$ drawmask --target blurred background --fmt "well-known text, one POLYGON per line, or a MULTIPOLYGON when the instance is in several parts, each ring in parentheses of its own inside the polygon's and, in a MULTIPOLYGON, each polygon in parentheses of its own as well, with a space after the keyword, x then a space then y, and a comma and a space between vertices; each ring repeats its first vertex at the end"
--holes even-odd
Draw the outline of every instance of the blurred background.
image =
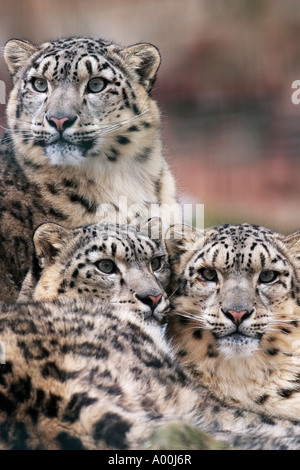
MULTIPOLYGON (((297 0, 124 0, 1 0, 0 37, 1 48, 11 37, 27 39, 35 43, 70 35, 84 35, 110 39, 125 45, 146 41, 154 44, 161 50, 162 62, 153 94, 161 109, 163 122, 162 132, 165 154, 176 178, 181 202, 205 204, 205 226, 227 222, 231 223, 248 222, 264 225, 285 233, 300 229, 300 105, 292 103, 292 83, 300 78, 300 6, 297 0)), ((1 57, 0 80, 5 81, 7 96, 10 90, 9 73, 1 57)), ((1 103, 1 126, 5 127, 5 104, 1 103)))

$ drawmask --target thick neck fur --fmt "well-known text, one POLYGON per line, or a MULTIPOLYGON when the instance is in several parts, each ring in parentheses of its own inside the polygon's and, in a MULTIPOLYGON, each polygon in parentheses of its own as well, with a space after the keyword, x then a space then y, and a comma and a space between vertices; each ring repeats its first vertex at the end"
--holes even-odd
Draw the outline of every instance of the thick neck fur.
POLYGON ((47 174, 47 184, 50 182, 54 183, 64 179, 71 180, 86 194, 92 196, 97 203, 109 203, 107 202, 117 203, 120 194, 129 197, 132 203, 136 200, 136 194, 140 194, 139 200, 145 202, 157 202, 147 189, 146 186, 150 186, 153 191, 153 184, 159 177, 161 166, 162 153, 158 129, 153 129, 148 139, 151 140, 151 164, 137 161, 134 155, 143 150, 140 145, 136 145, 133 153, 129 150, 116 161, 109 161, 104 151, 99 151, 97 155, 93 156, 81 161, 78 165, 53 165, 48 161, 42 153, 40 148, 33 148, 28 152, 22 145, 18 145, 21 151, 17 157, 20 165, 24 167, 26 172, 31 171, 31 179, 42 185, 47 174), (135 181, 135 188, 131 187, 135 181))
POLYGON ((137 212, 137 205, 175 203, 175 185, 171 179, 165 187, 163 192, 159 183, 164 181, 164 174, 168 175, 167 166, 162 156, 160 133, 156 126, 146 132, 141 146, 141 141, 136 142, 133 149, 129 149, 115 161, 110 161, 105 152, 100 150, 96 155, 80 162, 77 166, 71 165, 52 165, 42 153, 40 148, 32 147, 29 152, 25 145, 19 142, 15 146, 18 150, 17 159, 32 183, 37 184, 44 192, 44 198, 52 205, 59 208, 63 211, 65 206, 69 203, 69 194, 72 193, 75 202, 80 198, 84 199, 91 208, 89 215, 89 208, 84 215, 84 222, 82 210, 78 211, 78 220, 74 221, 73 226, 94 222, 95 218, 94 206, 100 212, 96 217, 100 220, 106 220, 106 213, 124 213, 124 219, 120 220, 121 223, 128 221, 125 217, 131 206, 133 211, 137 212), (148 161, 142 159, 142 154, 148 141, 151 146, 151 155, 148 161), (136 156, 140 154, 140 159, 136 156))

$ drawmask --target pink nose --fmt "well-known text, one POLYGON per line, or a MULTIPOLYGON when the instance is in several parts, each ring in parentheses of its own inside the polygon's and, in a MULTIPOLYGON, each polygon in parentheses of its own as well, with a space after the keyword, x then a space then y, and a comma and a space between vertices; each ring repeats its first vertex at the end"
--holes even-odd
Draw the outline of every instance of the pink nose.
POLYGON ((239 311, 231 310, 226 310, 228 311, 224 312, 225 314, 234 324, 238 326, 244 320, 249 317, 249 312, 246 310, 239 311))
POLYGON ((151 309, 153 313, 155 309, 159 303, 163 296, 160 294, 156 296, 148 295, 144 296, 140 296, 136 294, 136 297, 143 303, 147 305, 151 308, 151 309))
POLYGON ((156 308, 162 297, 162 294, 159 294, 159 295, 155 297, 156 296, 149 296, 150 301, 151 299, 152 305, 152 309, 154 310, 156 308))
POLYGON ((49 121, 54 124, 50 124, 55 126, 52 127, 56 127, 57 130, 61 132, 65 131, 64 130, 67 126, 64 127, 64 124, 65 122, 71 120, 67 117, 61 118, 60 119, 53 117, 52 117, 48 119, 50 120, 49 121))

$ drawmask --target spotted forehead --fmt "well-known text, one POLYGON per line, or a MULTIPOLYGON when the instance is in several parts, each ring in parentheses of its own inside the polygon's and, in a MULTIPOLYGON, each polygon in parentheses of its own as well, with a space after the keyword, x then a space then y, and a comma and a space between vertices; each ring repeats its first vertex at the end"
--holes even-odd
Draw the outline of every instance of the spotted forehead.
POLYGON ((268 229, 259 226, 243 224, 244 225, 228 225, 218 226, 207 230, 204 243, 194 258, 194 262, 208 262, 215 267, 226 270, 230 268, 242 268, 249 269, 256 268, 260 269, 264 267, 267 259, 272 262, 275 262, 283 259, 276 245, 276 233, 268 229))
POLYGON ((124 256, 127 258, 148 258, 154 254, 164 254, 164 250, 159 240, 149 238, 143 234, 136 231, 128 226, 121 226, 117 227, 108 225, 104 226, 96 224, 80 228, 78 233, 80 241, 79 246, 82 250, 84 247, 86 255, 94 251, 101 251, 112 256, 119 255, 124 256))
POLYGON ((258 244, 269 243, 273 243, 276 233, 266 228, 254 225, 243 224, 241 225, 225 225, 217 226, 207 231, 207 242, 218 243, 221 245, 228 245, 238 248, 250 246, 254 243, 258 244))
POLYGON ((109 69, 114 72, 114 65, 120 65, 115 54, 111 52, 117 52, 119 48, 108 41, 85 38, 69 38, 71 39, 60 40, 49 43, 42 44, 39 52, 34 59, 32 65, 33 69, 40 71, 44 75, 49 68, 55 67, 54 72, 57 76, 69 74, 71 70, 76 74, 80 67, 85 67, 87 73, 91 74, 104 69, 109 69))

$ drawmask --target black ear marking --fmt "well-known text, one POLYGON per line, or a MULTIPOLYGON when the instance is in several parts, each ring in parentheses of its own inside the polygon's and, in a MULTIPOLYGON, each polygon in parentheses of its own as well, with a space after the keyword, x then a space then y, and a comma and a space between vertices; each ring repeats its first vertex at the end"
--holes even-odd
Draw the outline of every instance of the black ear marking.
POLYGON ((161 62, 161 57, 159 52, 157 48, 150 44, 146 43, 143 43, 131 46, 130 46, 119 52, 124 58, 133 68, 140 77, 140 81, 149 93, 150 92, 155 81, 157 72, 161 62))
POLYGON ((42 270, 42 268, 39 262, 39 260, 35 252, 34 251, 32 258, 31 272, 32 276, 36 283, 37 282, 38 282, 41 276, 42 270))

